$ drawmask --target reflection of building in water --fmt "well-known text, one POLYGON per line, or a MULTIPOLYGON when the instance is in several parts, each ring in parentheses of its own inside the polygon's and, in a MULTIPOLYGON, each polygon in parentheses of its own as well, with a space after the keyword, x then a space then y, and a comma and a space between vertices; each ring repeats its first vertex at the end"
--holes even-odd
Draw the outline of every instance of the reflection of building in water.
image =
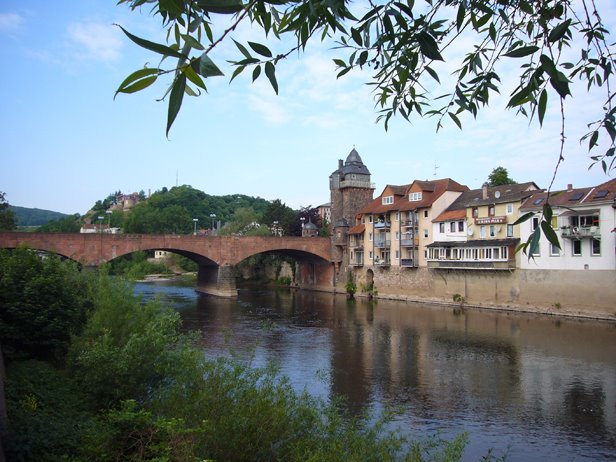
POLYGON ((608 438, 616 432, 616 347, 611 326, 597 323, 597 328, 579 329, 579 322, 560 321, 560 327, 555 327, 553 320, 479 312, 464 312, 454 317, 449 309, 426 308, 407 305, 402 309, 373 308, 358 302, 352 309, 338 310, 331 362, 332 392, 347 398, 350 406, 367 406, 376 399, 396 406, 405 403, 416 417, 445 417, 453 412, 468 415, 479 422, 496 415, 505 416, 520 425, 542 423, 580 432, 587 437, 608 438))

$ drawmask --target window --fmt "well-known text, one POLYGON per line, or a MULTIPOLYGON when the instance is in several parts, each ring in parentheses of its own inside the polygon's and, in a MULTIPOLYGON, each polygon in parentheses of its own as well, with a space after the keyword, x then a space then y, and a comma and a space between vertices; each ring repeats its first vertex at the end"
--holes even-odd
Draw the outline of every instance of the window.
POLYGON ((513 237, 514 235, 514 225, 512 224, 507 224, 507 229, 506 233, 507 237, 513 237))
POLYGON ((582 241, 578 239, 574 239, 572 242, 572 255, 577 256, 581 256, 582 254, 582 241))
POLYGON ((395 234, 395 239, 398 240, 399 240, 400 234, 397 230, 395 234))
POLYGON ((439 232, 442 233, 440 234, 445 233, 445 223, 439 223, 439 232))
POLYGON ((509 215, 513 214, 513 205, 512 203, 508 203, 507 205, 506 203, 506 214, 509 215))
POLYGON ((424 238, 428 238, 429 234, 428 229, 424 229, 423 232, 424 238))
POLYGON ((472 214, 473 218, 477 218, 479 214, 478 213, 478 209, 477 207, 473 207, 472 210, 472 214))
POLYGON ((486 238, 486 228, 485 226, 481 226, 480 229, 480 237, 482 238, 486 238))
POLYGON ((428 210, 424 210, 424 215, 423 213, 424 218, 428 218, 428 210))
POLYGON ((554 229, 558 229, 558 220, 556 216, 553 216, 551 219, 551 227, 554 229))
POLYGON ((369 222, 372 223, 373 221, 373 217, 371 214, 369 217, 369 222))
POLYGON ((489 229, 490 233, 490 237, 495 237, 496 235, 496 227, 494 225, 490 225, 489 229))
POLYGON ((394 217, 395 217, 395 221, 399 221, 399 212, 396 211, 394 217))
POLYGON ((393 196, 386 196, 382 197, 382 204, 385 205, 393 204, 393 196))
POLYGON ((494 205, 490 205, 488 208, 488 216, 494 216, 495 214, 495 207, 494 205))
POLYGON ((454 222, 450 222, 450 232, 454 233, 456 230, 456 223, 454 222))
POLYGON ((421 201, 422 199, 422 192, 411 192, 409 195, 409 201, 421 201))
POLYGON ((460 232, 464 232, 464 221, 459 221, 458 224, 458 231, 460 232))
POLYGON ((371 233, 369 233, 369 241, 372 241, 373 239, 373 234, 371 233))
POLYGON ((540 223, 539 222, 539 217, 532 217, 531 224, 531 231, 533 231, 538 228, 540 223))
POLYGON ((372 259, 373 257, 373 252, 371 251, 369 251, 369 258, 372 259))
POLYGON ((592 251, 592 253, 590 253, 594 256, 597 256, 601 254, 601 241, 598 239, 592 239, 591 245, 592 251))
POLYGON ((399 250, 396 250, 395 253, 395 259, 399 259, 400 254, 399 250))
POLYGON ((552 244, 550 244, 550 256, 560 256, 560 250, 556 245, 552 244))

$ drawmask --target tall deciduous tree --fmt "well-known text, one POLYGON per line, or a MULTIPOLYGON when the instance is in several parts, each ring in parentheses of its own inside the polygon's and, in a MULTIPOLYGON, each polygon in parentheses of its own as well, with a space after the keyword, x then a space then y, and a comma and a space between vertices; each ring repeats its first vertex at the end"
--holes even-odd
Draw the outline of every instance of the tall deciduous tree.
POLYGON ((511 184, 516 184, 517 182, 509 177, 507 169, 503 167, 499 166, 494 169, 490 174, 487 181, 488 186, 497 186, 511 184))
POLYGON ((0 231, 8 231, 12 230, 16 228, 16 221, 14 212, 9 208, 9 204, 5 197, 5 193, 0 191, 0 231))

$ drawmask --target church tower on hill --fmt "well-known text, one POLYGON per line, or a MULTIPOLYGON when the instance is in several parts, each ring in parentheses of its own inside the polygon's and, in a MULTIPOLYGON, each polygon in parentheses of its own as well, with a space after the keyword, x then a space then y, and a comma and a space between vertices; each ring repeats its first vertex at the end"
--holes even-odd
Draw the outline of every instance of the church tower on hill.
POLYGON ((336 267, 336 279, 338 280, 341 266, 346 269, 349 263, 348 244, 347 234, 350 227, 355 225, 356 216, 362 208, 373 200, 374 187, 370 180, 370 173, 357 151, 353 148, 344 162, 340 158, 337 169, 330 176, 331 216, 332 238, 332 254, 336 267))

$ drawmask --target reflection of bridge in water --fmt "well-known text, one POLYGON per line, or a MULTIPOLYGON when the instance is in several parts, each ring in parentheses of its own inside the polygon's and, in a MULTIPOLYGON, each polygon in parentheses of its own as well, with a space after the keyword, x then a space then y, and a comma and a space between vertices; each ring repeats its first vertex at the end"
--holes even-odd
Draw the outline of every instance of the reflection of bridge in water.
POLYGON ((199 266, 198 277, 198 289, 206 293, 222 296, 235 296, 237 292, 233 270, 233 266, 251 256, 263 253, 277 253, 292 256, 298 263, 295 281, 300 287, 321 288, 331 289, 334 284, 334 269, 331 260, 330 238, 321 237, 239 237, 167 235, 126 234, 28 233, 0 233, 0 248, 15 248, 23 244, 30 248, 54 253, 76 261, 85 266, 96 266, 122 256, 138 251, 163 250, 179 254, 196 262, 199 266))

